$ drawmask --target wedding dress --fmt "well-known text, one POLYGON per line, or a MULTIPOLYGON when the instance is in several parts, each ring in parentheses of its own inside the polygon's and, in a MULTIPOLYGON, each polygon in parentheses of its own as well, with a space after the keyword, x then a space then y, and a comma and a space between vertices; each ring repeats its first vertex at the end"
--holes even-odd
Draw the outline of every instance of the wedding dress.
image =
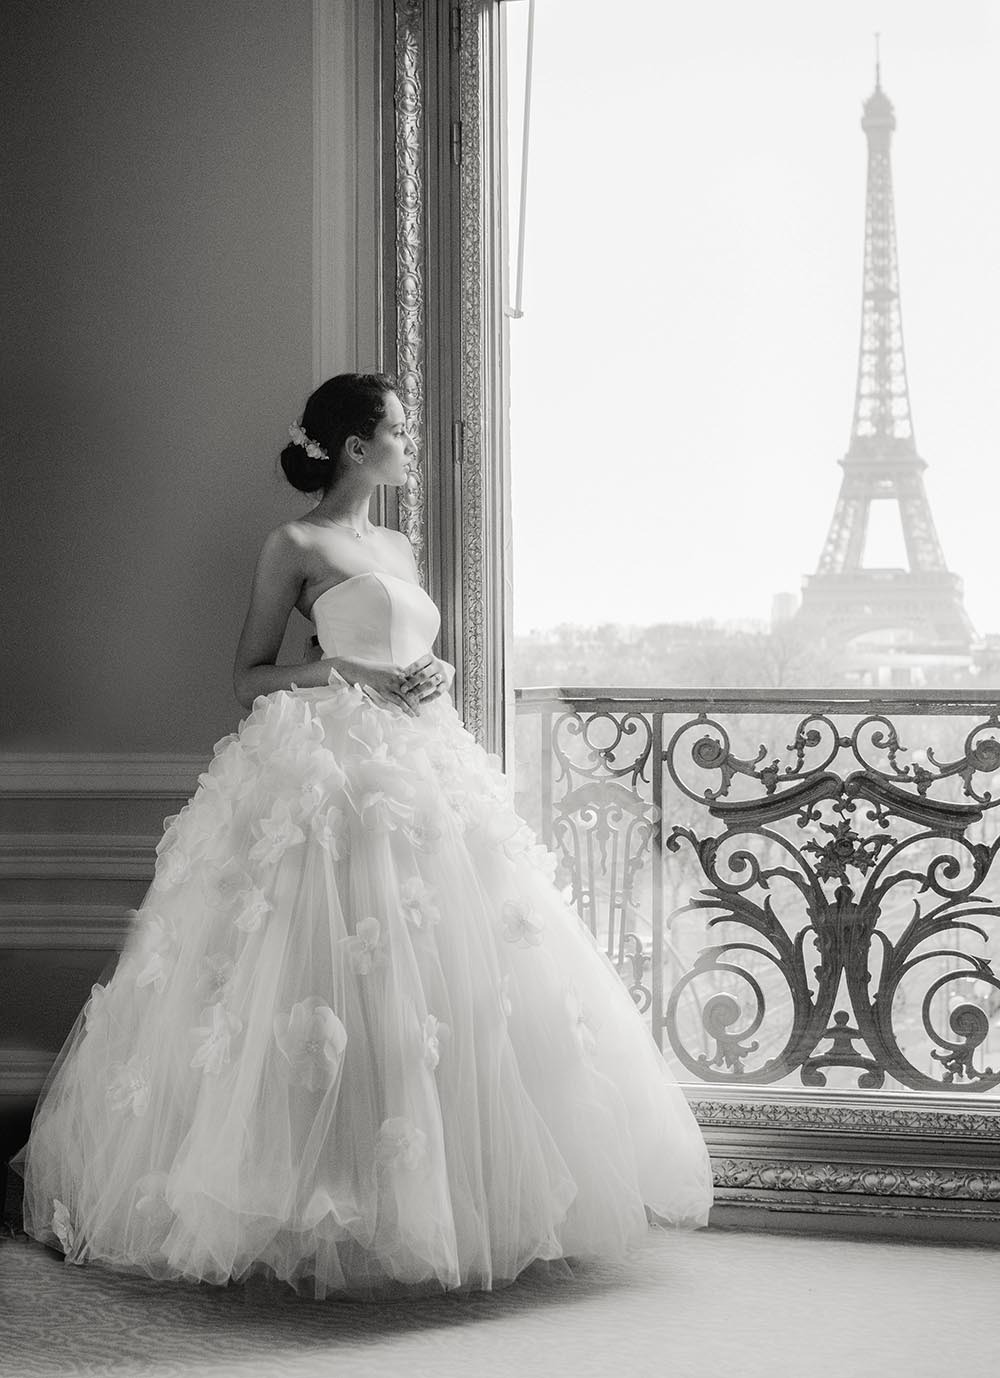
MULTIPOLYGON (((109 984, 94 987, 42 1094, 23 1159, 26 1229, 76 1263, 92 1260, 158 1277, 225 1283, 260 1271, 311 1295, 379 1296, 398 1288, 490 1288, 514 1279, 531 1261, 617 1255, 648 1232, 647 1209, 662 1222, 693 1227, 706 1223, 712 1176, 698 1127, 616 972, 552 882, 555 862, 516 815, 498 762, 475 744, 444 697, 409 715, 335 679, 331 688, 279 691, 257 699, 238 732, 220 741, 191 801, 165 826, 152 883, 109 984)), ((319 596, 312 612, 324 653, 406 665, 428 650, 439 630, 438 609, 418 585, 379 572, 352 577, 319 596)))

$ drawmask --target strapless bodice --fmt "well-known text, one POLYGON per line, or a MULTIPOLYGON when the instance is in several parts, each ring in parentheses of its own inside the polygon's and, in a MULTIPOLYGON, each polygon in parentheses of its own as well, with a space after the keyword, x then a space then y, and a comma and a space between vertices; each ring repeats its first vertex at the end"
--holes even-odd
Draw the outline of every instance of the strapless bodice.
POLYGON ((379 571, 353 576, 326 590, 313 603, 311 613, 324 656, 337 656, 375 663, 388 663, 405 666, 430 650, 440 628, 440 615, 433 601, 420 586, 398 576, 379 571))

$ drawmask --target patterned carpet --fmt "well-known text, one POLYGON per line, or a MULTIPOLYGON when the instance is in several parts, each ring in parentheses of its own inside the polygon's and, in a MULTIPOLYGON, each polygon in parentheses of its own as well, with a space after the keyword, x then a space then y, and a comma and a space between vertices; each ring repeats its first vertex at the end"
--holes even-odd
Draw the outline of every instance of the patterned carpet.
POLYGON ((653 1235, 649 1247, 625 1263, 601 1266, 571 1280, 527 1277, 502 1293, 377 1306, 309 1302, 262 1286, 218 1290, 116 1277, 94 1268, 75 1268, 22 1237, 0 1240, 0 1375, 4 1378, 51 1378, 55 1375, 88 1375, 92 1378, 245 1378, 254 1374, 277 1378, 536 1378, 609 1378, 696 1378, 730 1374, 738 1378, 876 1378, 940 1378, 950 1372, 969 1378, 996 1374, 1000 1285, 1000 1251, 972 1247, 710 1231, 694 1235, 653 1235))

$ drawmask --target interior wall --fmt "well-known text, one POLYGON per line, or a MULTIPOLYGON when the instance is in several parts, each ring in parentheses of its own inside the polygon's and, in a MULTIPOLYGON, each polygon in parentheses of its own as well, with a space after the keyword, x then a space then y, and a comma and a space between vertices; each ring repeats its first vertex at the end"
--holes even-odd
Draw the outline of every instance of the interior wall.
MULTIPOLYGON (((5 0, 0 7, 0 100, 5 208, 0 347, 0 977, 0 1199, 5 1158, 23 1143, 37 1093, 93 982, 108 973, 150 880, 163 817, 183 807, 214 741, 232 730, 243 713, 232 695, 231 666, 257 550, 266 531, 309 506, 280 476, 276 458, 308 392, 325 373, 381 363, 377 285, 376 59, 378 6, 355 0, 5 0)), ((294 613, 284 655, 300 655, 307 625, 294 613)))
MULTIPOLYGON (((239 721, 230 668, 256 552, 264 532, 304 507, 280 477, 275 459, 313 381, 313 6, 310 0, 45 0, 6 0, 2 7, 4 182, 10 202, 2 361, 3 657, 2 749, 9 751, 202 753, 239 721)), ((341 155, 356 135, 346 120, 340 128, 341 155)))

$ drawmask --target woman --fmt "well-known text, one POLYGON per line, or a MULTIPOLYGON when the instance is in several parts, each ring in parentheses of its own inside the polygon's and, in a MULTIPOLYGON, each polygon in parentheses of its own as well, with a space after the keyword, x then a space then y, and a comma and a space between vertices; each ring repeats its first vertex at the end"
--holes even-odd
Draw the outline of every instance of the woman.
POLYGON ((401 1289, 491 1288, 510 1281, 532 1261, 616 1254, 647 1233, 647 1214, 676 1225, 704 1225, 712 1195, 708 1158, 697 1127, 614 970, 552 883, 553 861, 514 812, 499 766, 466 734, 445 694, 453 671, 430 650, 440 625, 403 535, 369 523, 369 501, 378 485, 400 486, 414 452, 391 380, 379 374, 330 378, 310 398, 281 463, 295 488, 322 495, 309 514, 270 533, 261 551, 235 665, 236 694, 251 711, 236 734, 220 742, 192 800, 165 828, 153 881, 110 984, 94 988, 39 1104, 26 1153, 25 1228, 78 1263, 91 1259, 161 1277, 225 1283, 261 1271, 312 1295, 382 1296, 401 1289), (323 658, 285 667, 275 662, 292 606, 314 620, 323 658))

